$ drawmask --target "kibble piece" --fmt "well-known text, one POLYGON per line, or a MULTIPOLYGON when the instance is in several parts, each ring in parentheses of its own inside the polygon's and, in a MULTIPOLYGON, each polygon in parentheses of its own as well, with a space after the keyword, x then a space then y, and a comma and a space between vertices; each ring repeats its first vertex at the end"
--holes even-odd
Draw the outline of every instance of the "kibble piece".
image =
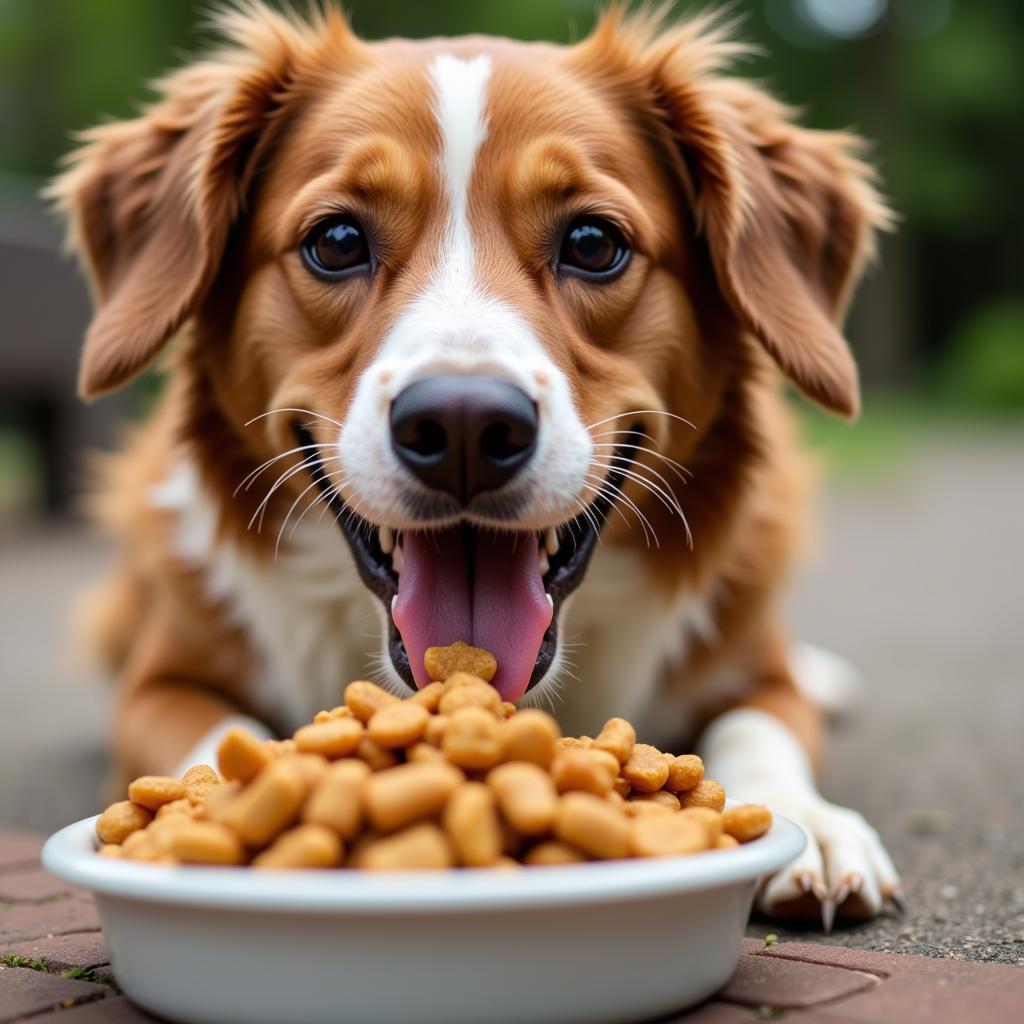
POLYGON ((273 758, 285 756, 296 753, 298 749, 293 737, 281 740, 269 739, 265 741, 265 747, 269 755, 273 758))
POLYGON ((235 865, 243 863, 245 859, 245 852, 238 838, 229 828, 215 822, 190 821, 183 824, 169 836, 169 851, 177 859, 185 863, 220 865, 235 865))
POLYGON ((612 754, 620 764, 624 764, 628 761, 636 741, 636 735, 634 727, 626 720, 617 717, 608 720, 594 741, 595 746, 612 754))
POLYGON ((445 681, 456 672, 464 672, 477 676, 488 684, 497 672, 497 661, 491 653, 481 648, 472 647, 461 640, 445 647, 428 647, 424 655, 424 667, 430 679, 445 681))
POLYGON ((669 770, 669 757, 649 744, 636 743, 627 761, 622 767, 622 775, 630 784, 632 788, 642 792, 652 792, 662 788, 668 778, 669 770))
POLYGON ((692 790, 701 782, 704 776, 704 765, 702 760, 699 756, 692 754, 686 754, 673 757, 669 763, 669 775, 664 787, 673 792, 682 792, 692 790))
POLYGON ((463 780, 462 774, 453 766, 439 763, 421 762, 402 765, 374 774, 365 782, 364 801, 368 817, 375 828, 383 832, 389 832, 426 817, 439 813, 455 789, 463 780))
POLYGON ((500 822, 496 811, 493 790, 481 783, 468 783, 455 790, 446 804, 443 817, 443 824, 460 863, 474 867, 493 865, 502 857, 504 838, 500 822))
POLYGON ((221 816, 221 822, 232 827, 246 845, 257 847, 265 846, 295 819, 309 789, 300 770, 280 759, 272 762, 230 803, 221 816))
POLYGON ((651 793, 640 793, 632 794, 629 799, 629 803, 651 803, 658 804, 672 811, 678 811, 680 808, 680 800, 673 794, 664 790, 659 790, 651 793))
POLYGON ((703 851, 710 847, 706 830, 700 822, 683 814, 645 816, 634 820, 631 827, 629 849, 637 857, 658 857, 684 855, 703 851))
POLYGON ((483 770, 493 767, 500 760, 501 752, 498 735, 498 723, 492 714, 478 706, 466 706, 448 716, 448 724, 443 736, 441 748, 446 758, 454 764, 466 769, 483 770))
POLYGON ((707 832, 709 845, 713 846, 723 833, 724 823, 723 815, 712 808, 704 806, 692 806, 685 809, 681 812, 682 816, 688 817, 701 823, 707 832))
POLYGON ((202 804, 212 787, 218 785, 221 781, 216 771, 210 765, 196 765, 189 769, 182 777, 182 781, 185 787, 185 793, 188 800, 195 805, 202 804))
POLYGON ((162 852, 153 841, 153 837, 149 833, 148 828, 135 831, 126 838, 121 845, 123 858, 145 862, 155 862, 162 852))
POLYGON ((631 787, 629 782, 620 775, 615 780, 613 784, 613 789, 616 794, 625 799, 631 794, 631 787))
POLYGON ((437 712, 440 699, 446 691, 443 681, 434 681, 416 692, 409 700, 424 707, 432 714, 437 712))
POLYGON ((357 681, 349 684, 345 691, 345 703, 355 717, 366 724, 379 709, 399 703, 398 698, 372 682, 364 681, 357 681))
POLYGON ((561 799, 554 827, 555 835, 561 840, 595 857, 603 859, 618 859, 628 856, 630 840, 630 824, 621 811, 609 802, 589 793, 570 792, 561 799))
POLYGON ((103 844, 121 844, 132 833, 147 826, 153 818, 152 813, 146 808, 138 804, 125 800, 110 805, 98 818, 96 826, 97 836, 103 844))
POLYGON ((714 849, 731 849, 736 848, 740 845, 738 840, 734 837, 724 832, 716 841, 714 845, 714 849))
POLYGON ((725 792, 722 786, 716 781, 704 779, 693 788, 682 795, 681 800, 683 808, 696 807, 709 807, 717 811, 722 811, 725 805, 725 792))
POLYGON ((155 820, 161 820, 165 818, 177 815, 194 816, 196 812, 196 807, 186 798, 182 798, 162 805, 155 813, 155 820))
POLYGON ((200 818, 211 820, 220 820, 223 814, 242 790, 242 784, 236 780, 229 780, 210 786, 200 802, 195 805, 195 815, 200 818))
POLYGON ((272 755, 267 746, 248 731, 238 727, 232 727, 223 737, 218 748, 218 765, 221 776, 229 780, 236 779, 243 783, 249 783, 271 761, 272 755))
POLYGON ((430 712, 424 707, 407 700, 382 709, 372 717, 367 727, 367 734, 370 739, 385 747, 391 748, 404 747, 415 742, 421 738, 430 719, 430 712))
POLYGON ((426 761, 439 762, 447 762, 447 759, 441 750, 425 742, 419 742, 406 749, 405 756, 407 762, 422 762, 426 761))
POLYGON ((477 707, 488 711, 495 718, 501 717, 501 699, 497 690, 478 678, 458 673, 450 678, 445 685, 446 691, 441 698, 438 707, 438 713, 449 716, 464 707, 477 707))
POLYGON ((587 736, 573 737, 566 737, 562 736, 556 742, 556 749, 561 750, 576 748, 582 748, 589 749, 593 747, 593 739, 587 736))
POLYGON ((405 829, 391 836, 370 842, 363 847, 359 854, 358 867, 367 870, 440 870, 455 866, 452 851, 446 836, 438 826, 430 823, 425 823, 405 829))
POLYGON ((331 828, 347 841, 354 840, 359 834, 363 821, 363 794, 366 781, 370 775, 370 769, 362 760, 347 759, 332 763, 309 797, 302 811, 302 821, 331 828))
POLYGON ((547 841, 538 844, 528 851, 522 862, 531 866, 554 866, 581 863, 587 860, 586 856, 578 850, 564 843, 556 841, 547 841))
POLYGON ((104 844, 97 850, 100 856, 117 859, 123 857, 123 851, 121 845, 111 844, 104 844))
POLYGON ((502 700, 500 707, 501 717, 505 719, 510 718, 518 712, 515 704, 511 702, 502 700))
POLYGON ((605 797, 611 791, 615 776, 601 760, 593 756, 595 751, 577 748, 559 752, 550 765, 551 776, 559 793, 571 791, 582 791, 605 797))
POLYGON ((724 832, 733 837, 741 843, 752 841, 767 832, 772 823, 772 813, 766 808, 759 805, 746 804, 727 809, 722 816, 724 832))
POLYGON ((335 867, 342 862, 343 846, 337 834, 330 829, 316 824, 304 824, 291 829, 280 835, 270 847, 253 859, 253 867, 265 869, 318 869, 335 867))
POLYGON ((424 740, 431 745, 440 748, 443 738, 444 733, 447 727, 449 721, 447 716, 438 714, 430 719, 424 734, 424 740))
POLYGON ((530 762, 509 762, 491 770, 486 781, 494 791, 500 812, 516 832, 523 836, 541 835, 551 827, 558 809, 557 792, 550 776, 539 766, 530 762))
POLYGON ((622 808, 627 817, 636 818, 652 814, 656 815, 675 814, 675 811, 661 803, 646 800, 632 799, 623 802, 622 808))
POLYGON ((339 717, 325 722, 315 723, 300 728, 295 734, 296 746, 300 752, 317 754, 329 759, 348 757, 356 750, 364 734, 363 725, 353 717, 339 717))
POLYGON ((394 751, 381 745, 367 736, 363 737, 356 750, 356 756, 362 760, 376 773, 396 766, 401 763, 398 754, 394 751))
POLYGON ((499 728, 499 737, 502 761, 530 761, 546 769, 550 766, 556 752, 556 743, 560 736, 560 730, 552 716, 538 709, 525 709, 502 722, 499 728))
POLYGON ((314 722, 320 722, 342 717, 353 717, 353 712, 345 705, 341 705, 328 710, 320 710, 314 717, 314 722))

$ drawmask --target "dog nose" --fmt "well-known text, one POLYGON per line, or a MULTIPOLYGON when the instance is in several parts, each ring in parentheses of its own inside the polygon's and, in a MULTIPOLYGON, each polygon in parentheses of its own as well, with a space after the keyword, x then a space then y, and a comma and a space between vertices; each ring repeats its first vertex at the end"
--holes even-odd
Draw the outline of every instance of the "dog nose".
POLYGON ((392 448, 401 462, 427 487, 449 493, 465 504, 480 492, 497 489, 513 478, 528 461, 536 446, 538 423, 535 403, 523 390, 501 379, 463 375, 440 375, 421 380, 402 390, 392 402, 390 417, 392 448))

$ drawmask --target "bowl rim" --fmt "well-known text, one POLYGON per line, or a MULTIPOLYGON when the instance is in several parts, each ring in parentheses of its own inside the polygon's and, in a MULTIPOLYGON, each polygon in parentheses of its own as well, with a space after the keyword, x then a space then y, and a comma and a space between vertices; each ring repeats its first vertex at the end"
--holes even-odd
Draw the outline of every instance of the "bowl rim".
POLYGON ((239 867, 183 867, 124 862, 96 855, 95 815, 66 826, 47 839, 42 852, 42 864, 52 873, 101 895, 146 902, 228 910, 297 912, 313 914, 364 913, 382 914, 471 913, 499 910, 527 910, 585 903, 597 904, 656 898, 662 895, 704 891, 750 882, 796 858, 807 842, 802 828, 776 814, 770 831, 755 841, 727 851, 710 851, 683 857, 596 862, 534 870, 460 869, 442 872, 255 871, 239 867))

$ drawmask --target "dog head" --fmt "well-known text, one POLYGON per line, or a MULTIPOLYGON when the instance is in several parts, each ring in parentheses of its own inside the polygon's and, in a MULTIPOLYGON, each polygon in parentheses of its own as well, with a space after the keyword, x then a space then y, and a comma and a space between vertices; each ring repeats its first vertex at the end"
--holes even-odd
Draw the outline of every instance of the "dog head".
POLYGON ((846 416, 859 404, 855 367, 837 324, 884 213, 852 137, 798 129, 786 108, 725 71, 741 48, 710 18, 662 29, 652 17, 610 13, 587 40, 568 48, 484 38, 365 44, 333 10, 303 23, 254 3, 220 17, 227 46, 159 83, 160 99, 138 119, 95 129, 54 188, 91 277, 96 305, 81 364, 81 391, 88 399, 118 388, 148 365, 173 335, 183 333, 179 370, 201 389, 250 467, 277 458, 272 507, 280 519, 309 493, 335 510, 365 583, 382 600, 391 667, 407 684, 424 684, 423 649, 462 638, 497 654, 496 687, 511 701, 545 679, 558 660, 558 613, 579 583, 610 511, 635 520, 637 537, 660 533, 663 559, 686 545, 685 520, 673 484, 740 377, 763 376, 770 360, 813 401, 846 416))

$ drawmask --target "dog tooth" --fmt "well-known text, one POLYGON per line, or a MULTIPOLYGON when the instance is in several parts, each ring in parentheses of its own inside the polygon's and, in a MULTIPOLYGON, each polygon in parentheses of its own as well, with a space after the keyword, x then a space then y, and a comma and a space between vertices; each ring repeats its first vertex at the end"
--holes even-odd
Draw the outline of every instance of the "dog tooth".
POLYGON ((554 603, 553 598, 551 594, 546 592, 545 596, 548 602, 553 609, 554 603))
POLYGON ((394 595, 391 600, 390 607, 392 614, 394 613, 395 606, 397 602, 397 595, 394 595))
POLYGON ((550 568, 550 565, 546 551, 541 551, 539 559, 539 569, 541 576, 546 575, 550 568))
POLYGON ((402 571, 404 566, 404 562, 401 545, 395 545, 392 554, 392 568, 396 574, 400 574, 402 571))
POLYGON ((556 528, 552 526, 547 528, 544 539, 544 547, 548 555, 553 557, 559 551, 559 542, 556 528))
POLYGON ((394 534, 390 528, 386 526, 379 526, 378 531, 380 548, 384 554, 391 554, 395 546, 394 534))

